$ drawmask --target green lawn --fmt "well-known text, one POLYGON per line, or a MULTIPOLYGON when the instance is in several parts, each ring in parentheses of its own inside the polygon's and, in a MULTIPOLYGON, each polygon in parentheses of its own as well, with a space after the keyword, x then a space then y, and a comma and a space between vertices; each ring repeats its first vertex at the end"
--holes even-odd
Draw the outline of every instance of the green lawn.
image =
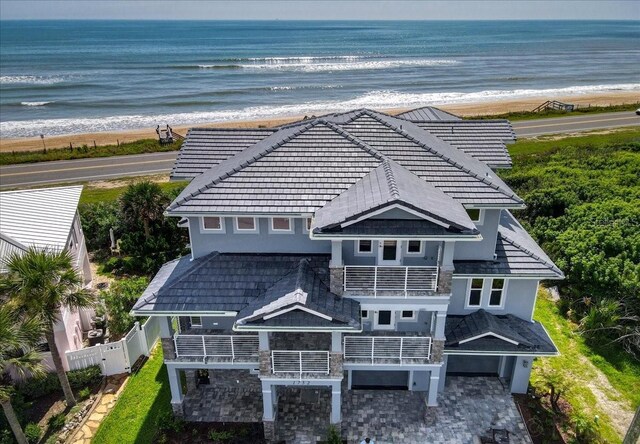
MULTIPOLYGON (((121 194, 125 191, 128 185, 109 188, 98 187, 94 187, 89 183, 83 190, 80 200, 81 204, 95 203, 100 202, 109 202, 114 201, 119 198, 121 194)), ((161 182, 157 184, 166 192, 183 189, 187 183, 186 181, 177 181, 175 182, 161 182)), ((144 180, 144 177, 137 177, 126 181, 133 183, 138 180, 144 180)))
POLYGON ((157 152, 176 151, 181 147, 181 142, 175 142, 171 144, 162 145, 155 139, 142 139, 136 141, 125 143, 118 145, 109 145, 93 147, 84 146, 69 148, 60 148, 44 150, 7 152, 0 153, 0 165, 31 163, 59 160, 70 160, 75 159, 109 157, 123 155, 139 154, 157 152))
POLYGON ((92 442, 94 444, 141 444, 152 443, 156 430, 156 418, 171 411, 171 398, 167 372, 163 360, 162 348, 157 345, 150 358, 138 372, 131 376, 115 407, 101 424, 92 442))
POLYGON ((621 438, 613 427, 609 416, 598 408, 596 396, 587 384, 596 382, 598 368, 604 374, 616 392, 602 390, 610 399, 626 401, 635 409, 640 403, 640 363, 635 361, 628 355, 610 346, 602 347, 609 350, 606 357, 589 347, 578 333, 576 326, 562 316, 555 303, 546 296, 546 291, 540 291, 536 305, 535 318, 544 325, 560 352, 560 357, 540 359, 535 362, 532 377, 534 385, 542 378, 541 371, 544 366, 549 366, 552 371, 562 374, 572 381, 572 388, 565 397, 575 411, 584 413, 591 419, 598 415, 599 431, 605 442, 620 442, 621 438))

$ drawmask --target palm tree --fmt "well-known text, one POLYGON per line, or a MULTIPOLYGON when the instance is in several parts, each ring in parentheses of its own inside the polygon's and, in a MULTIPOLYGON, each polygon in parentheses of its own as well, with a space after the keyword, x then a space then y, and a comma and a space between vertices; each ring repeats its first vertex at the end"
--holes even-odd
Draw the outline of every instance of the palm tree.
POLYGON ((0 404, 16 439, 19 444, 27 444, 27 440, 11 403, 12 383, 14 377, 28 377, 41 376, 44 372, 40 355, 36 350, 43 333, 43 325, 38 318, 28 318, 19 315, 11 307, 0 300, 0 325, 0 404))
POLYGON ((164 218, 164 210, 169 203, 169 199, 164 194, 160 186, 156 183, 148 181, 142 181, 128 186, 121 198, 121 211, 128 226, 133 226, 142 221, 145 239, 149 239, 151 235, 151 223, 164 218))
POLYGON ((68 407, 74 406, 76 402, 65 372, 60 354, 55 341, 54 326, 59 319, 62 306, 72 310, 92 307, 95 303, 95 295, 82 287, 82 279, 73 266, 72 256, 66 251, 54 251, 31 248, 22 254, 13 254, 7 263, 8 274, 4 279, 1 287, 11 304, 18 308, 28 316, 41 320, 45 324, 44 333, 68 407))

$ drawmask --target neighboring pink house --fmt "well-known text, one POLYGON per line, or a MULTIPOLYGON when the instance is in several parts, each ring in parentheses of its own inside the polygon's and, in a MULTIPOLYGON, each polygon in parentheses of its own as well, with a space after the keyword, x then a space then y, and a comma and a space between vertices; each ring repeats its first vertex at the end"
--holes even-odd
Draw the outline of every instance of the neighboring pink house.
MULTIPOLYGON (((85 287, 90 287, 92 283, 91 271, 79 215, 77 208, 82 190, 82 186, 61 187, 0 192, 0 273, 6 272, 6 262, 13 253, 23 251, 30 247, 57 250, 68 250, 74 258, 76 268, 82 274, 85 287)), ((91 329, 90 320, 94 310, 73 311, 64 306, 55 327, 56 343, 61 353, 77 350, 83 348, 83 332, 91 329)), ((54 369, 48 352, 44 358, 50 368, 54 369)), ((63 358, 63 362, 67 367, 67 361, 63 358)))

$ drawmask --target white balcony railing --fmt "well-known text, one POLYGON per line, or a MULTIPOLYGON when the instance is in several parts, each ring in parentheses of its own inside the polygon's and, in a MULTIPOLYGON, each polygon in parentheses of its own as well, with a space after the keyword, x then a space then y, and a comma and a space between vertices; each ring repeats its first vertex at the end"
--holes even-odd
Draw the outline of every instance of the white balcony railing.
POLYGON ((431 353, 431 337, 421 336, 398 337, 378 336, 344 336, 344 362, 356 364, 395 364, 428 363, 431 353))
POLYGON ((274 374, 283 373, 294 373, 300 376, 305 373, 312 374, 321 374, 328 375, 330 370, 329 367, 329 352, 323 351, 280 351, 274 350, 272 353, 272 371, 274 374))
POLYGON ((174 338, 176 357, 181 358, 201 358, 204 360, 208 359, 237 362, 258 362, 258 345, 259 341, 257 335, 204 335, 176 334, 174 338))
POLYGON ((397 296, 399 292, 401 296, 407 297, 420 292, 436 292, 438 280, 438 266, 344 266, 344 292, 354 292, 373 293, 373 297, 383 294, 387 296, 397 296))

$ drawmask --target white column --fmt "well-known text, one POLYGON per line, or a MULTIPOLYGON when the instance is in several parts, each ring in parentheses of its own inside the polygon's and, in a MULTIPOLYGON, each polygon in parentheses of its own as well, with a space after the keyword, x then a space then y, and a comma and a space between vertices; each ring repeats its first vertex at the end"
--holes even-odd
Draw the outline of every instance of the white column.
POLYGON ((510 389, 511 393, 526 393, 528 388, 529 380, 534 357, 532 356, 518 356, 515 361, 512 373, 511 384, 510 389))
POLYGON ((262 382, 263 409, 263 421, 274 421, 275 416, 274 411, 274 386, 266 382, 262 382))
POLYGON ((446 315, 447 315, 446 311, 437 311, 436 318, 436 323, 434 331, 434 340, 445 340, 445 329, 446 315))
POLYGON ((332 384, 332 392, 331 415, 331 423, 336 424, 341 422, 341 391, 340 382, 332 384))
POLYGON ((442 253, 439 266, 444 270, 450 271, 454 269, 453 261, 454 253, 455 241, 443 241, 443 246, 442 253))
POLYGON ((348 390, 351 390, 352 388, 352 370, 348 370, 348 390))
POLYGON ((331 352, 335 352, 339 353, 342 352, 342 332, 331 332, 331 352))
POLYGON ((428 395, 428 406, 437 406, 437 399, 438 389, 439 383, 440 369, 436 370, 432 370, 430 375, 430 379, 428 395))
POLYGON ((448 355, 444 354, 446 355, 443 355, 443 365, 441 366, 439 383, 438 388, 438 392, 443 392, 445 387, 446 377, 447 366, 448 360, 448 355))
POLYGON ((331 240, 331 254, 330 267, 343 267, 342 250, 342 240, 331 240))
POLYGON ((174 367, 167 367, 167 370, 169 379, 171 395, 171 404, 178 404, 182 403, 183 399, 182 388, 180 378, 180 370, 174 367))
POLYGON ((160 338, 172 338, 174 331, 172 324, 172 318, 169 316, 162 316, 158 318, 160 327, 160 338))
POLYGON ((260 331, 259 333, 258 331, 259 341, 259 350, 262 351, 268 351, 269 349, 269 333, 266 331, 260 331))

